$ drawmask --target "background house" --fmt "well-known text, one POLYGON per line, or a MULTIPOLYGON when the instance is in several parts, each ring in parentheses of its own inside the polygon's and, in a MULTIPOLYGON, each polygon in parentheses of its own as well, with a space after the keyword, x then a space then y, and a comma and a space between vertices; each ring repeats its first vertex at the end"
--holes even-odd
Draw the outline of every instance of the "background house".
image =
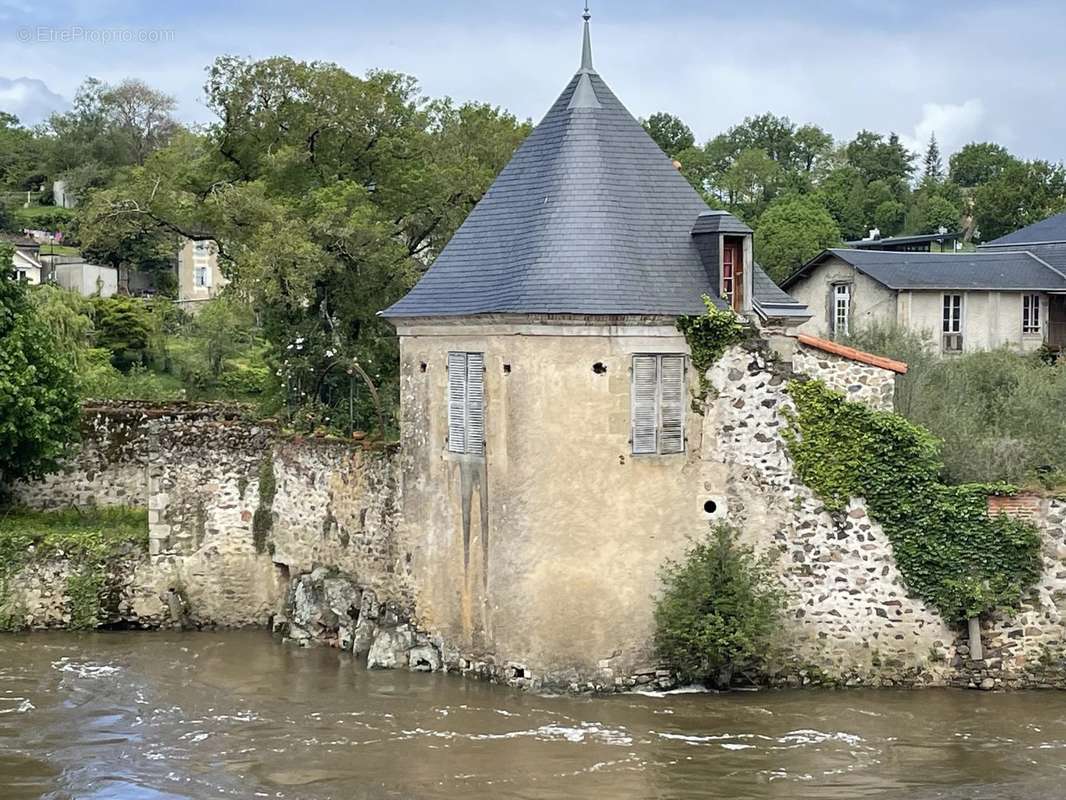
POLYGON ((217 245, 211 240, 196 240, 186 239, 179 252, 177 262, 178 305, 186 311, 195 314, 201 305, 217 295, 229 281, 223 275, 219 266, 217 245))
POLYGON ((881 250, 903 252, 954 252, 959 249, 959 243, 963 237, 963 232, 942 232, 938 233, 887 237, 881 237, 878 229, 872 229, 869 238, 846 242, 847 248, 881 250))
MULTIPOLYGON (((1061 273, 1066 274, 1066 213, 1060 213, 982 245, 980 251, 984 253, 996 253, 1014 250, 1025 250, 1061 273)), ((1066 294, 1051 294, 1049 298, 1048 329, 1047 334, 1049 347, 1059 350, 1066 349, 1066 294)))
POLYGON ((93 264, 82 261, 55 264, 53 278, 57 284, 65 288, 76 291, 85 296, 92 296, 98 294, 102 297, 112 297, 118 292, 118 274, 115 268, 107 266, 93 264))
POLYGON ((838 249, 824 251, 783 282, 783 287, 812 310, 812 317, 799 328, 801 332, 822 337, 839 337, 874 324, 893 324, 927 336, 944 353, 990 349, 1006 345, 1022 351, 1032 351, 1044 344, 1062 347, 1062 300, 1066 295, 1066 276, 1030 252, 1003 248, 965 254, 838 249))
POLYGON ((15 248, 12 258, 11 265, 17 278, 32 284, 38 284, 45 280, 45 271, 41 263, 39 255, 40 244, 31 238, 19 236, 3 236, 3 240, 15 248))

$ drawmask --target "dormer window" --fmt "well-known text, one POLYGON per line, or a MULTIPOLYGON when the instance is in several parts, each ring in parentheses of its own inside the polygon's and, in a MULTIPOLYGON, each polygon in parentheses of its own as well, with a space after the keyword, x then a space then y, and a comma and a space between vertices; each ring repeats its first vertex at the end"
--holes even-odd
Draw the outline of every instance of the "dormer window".
POLYGON ((744 311, 744 290, 745 286, 744 275, 744 237, 725 236, 723 240, 722 252, 721 293, 722 298, 727 301, 734 311, 740 312, 744 311))

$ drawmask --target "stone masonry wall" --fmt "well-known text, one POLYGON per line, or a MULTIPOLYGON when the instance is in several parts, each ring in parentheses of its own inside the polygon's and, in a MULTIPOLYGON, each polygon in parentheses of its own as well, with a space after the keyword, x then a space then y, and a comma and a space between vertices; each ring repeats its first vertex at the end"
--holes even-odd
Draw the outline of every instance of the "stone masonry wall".
MULTIPOLYGON (((467 660, 439 636, 416 629, 418 589, 410 570, 410 545, 398 536, 399 480, 395 450, 358 442, 282 436, 276 429, 218 411, 129 408, 94 410, 81 454, 56 478, 19 489, 22 500, 42 508, 84 502, 149 506, 152 556, 122 565, 114 622, 136 625, 266 625, 273 618, 276 629, 301 642, 319 641, 368 654, 372 664, 420 669, 452 668, 529 686, 549 684, 551 675, 533 680, 467 660), (122 482, 122 490, 105 484, 112 477, 122 482)), ((707 492, 721 492, 721 513, 759 549, 777 551, 779 575, 791 597, 779 643, 784 655, 774 667, 773 680, 786 684, 1021 686, 1064 686, 1063 617, 1066 607, 1066 500, 1041 500, 1015 504, 1045 530, 1044 575, 1019 610, 984 621, 984 661, 971 661, 965 632, 944 623, 935 611, 907 595, 887 538, 857 498, 843 514, 832 515, 796 477, 781 434, 791 402, 785 391, 792 370, 765 352, 732 348, 707 374, 715 391, 705 413, 698 457, 708 474, 707 492)), ((63 625, 67 607, 62 588, 72 565, 56 562, 27 568, 12 583, 34 626, 63 625)), ((620 688, 668 679, 654 669, 645 676, 611 675, 600 688, 620 688)))
POLYGON ((955 635, 933 610, 907 595, 888 541, 880 527, 867 516, 862 500, 854 500, 844 515, 835 518, 797 478, 780 431, 788 424, 782 412, 794 407, 785 390, 790 375, 788 369, 774 364, 766 356, 734 347, 707 374, 717 394, 704 420, 705 457, 723 460, 729 518, 758 549, 778 552, 777 568, 790 600, 779 646, 789 657, 777 667, 781 682, 814 682, 823 680, 854 685, 938 683, 946 681, 955 635))
POLYGON ((895 386, 895 373, 875 366, 846 358, 803 344, 799 344, 793 357, 793 368, 796 372, 821 380, 830 387, 847 395, 850 400, 864 403, 876 409, 889 411, 893 409, 895 386))

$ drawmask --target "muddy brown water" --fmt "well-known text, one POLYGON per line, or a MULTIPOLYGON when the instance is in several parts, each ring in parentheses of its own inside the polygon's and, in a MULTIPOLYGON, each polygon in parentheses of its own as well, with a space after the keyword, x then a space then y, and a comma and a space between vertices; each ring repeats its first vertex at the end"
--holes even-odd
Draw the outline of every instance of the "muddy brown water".
POLYGON ((118 632, 80 635, 63 633, 0 637, 0 799, 168 800, 180 798, 274 798, 278 800, 358 800, 362 798, 596 798, 949 798, 963 800, 1066 797, 1066 692, 996 694, 944 690, 767 691, 718 694, 627 695, 603 698, 538 696, 445 675, 369 672, 336 651, 285 646, 263 632, 177 633, 118 632))

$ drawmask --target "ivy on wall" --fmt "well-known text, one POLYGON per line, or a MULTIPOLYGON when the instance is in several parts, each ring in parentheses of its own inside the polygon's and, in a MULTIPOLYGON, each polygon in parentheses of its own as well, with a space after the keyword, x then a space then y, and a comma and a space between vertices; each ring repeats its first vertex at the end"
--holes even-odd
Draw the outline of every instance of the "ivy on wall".
POLYGON ((791 425, 783 432, 799 477, 816 492, 830 512, 842 512, 851 497, 864 497, 869 514, 882 526, 909 590, 935 608, 948 620, 960 621, 1000 608, 1014 606, 1040 575, 1040 536, 1033 525, 1002 515, 990 517, 986 508, 989 494, 1010 494, 1016 490, 1004 484, 947 486, 940 481, 940 442, 930 433, 894 413, 875 411, 813 380, 789 383, 788 390, 797 410, 787 414, 791 425))
POLYGON ((690 348, 692 364, 698 374, 700 401, 706 397, 710 388, 706 378, 706 373, 721 357, 729 347, 742 341, 745 337, 747 328, 736 314, 730 310, 717 308, 709 296, 704 295, 702 299, 707 309, 707 314, 682 316, 677 321, 677 328, 685 337, 690 348))
POLYGON ((78 571, 68 576, 65 586, 71 629, 94 628, 107 614, 103 606, 108 586, 110 569, 119 558, 135 553, 148 553, 147 510, 122 508, 93 508, 85 511, 71 510, 44 512, 11 509, 0 512, 0 630, 17 630, 24 625, 23 609, 12 607, 8 584, 17 573, 32 562, 43 563, 53 559, 61 559, 78 566, 78 571))

